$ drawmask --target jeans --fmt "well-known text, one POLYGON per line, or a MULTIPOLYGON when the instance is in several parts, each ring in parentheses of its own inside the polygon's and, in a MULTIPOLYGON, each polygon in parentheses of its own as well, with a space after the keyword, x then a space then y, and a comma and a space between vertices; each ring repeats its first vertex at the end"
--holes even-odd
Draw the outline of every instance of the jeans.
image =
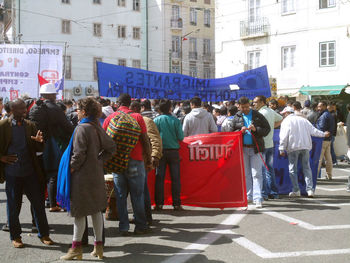
POLYGON ((51 174, 51 176, 48 180, 48 188, 47 186, 48 192, 48 197, 51 209, 52 208, 57 206, 56 196, 57 192, 57 174, 51 174))
POLYGON ((299 191, 298 178, 298 160, 300 160, 301 161, 302 169, 304 175, 306 186, 306 190, 308 191, 313 189, 312 172, 310 167, 309 158, 309 150, 296 150, 298 151, 289 152, 288 154, 288 158, 289 166, 288 164, 289 172, 290 180, 291 180, 293 188, 293 192, 297 192, 299 191))
POLYGON ((247 198, 250 202, 252 200, 255 202, 261 202, 262 200, 262 194, 261 194, 263 178, 262 177, 262 161, 260 155, 255 153, 253 148, 243 147, 244 166, 245 170, 246 184, 247 194, 247 198))
POLYGON ((151 202, 150 195, 147 182, 148 180, 148 175, 146 171, 145 172, 144 192, 144 199, 145 213, 147 221, 148 222, 152 222, 152 215, 151 202))
POLYGON ((275 175, 273 166, 274 148, 275 147, 273 147, 265 149, 264 154, 264 158, 268 171, 265 166, 265 165, 262 166, 263 184, 262 192, 262 196, 267 198, 269 195, 273 195, 274 197, 278 197, 278 189, 276 183, 275 175))
POLYGON ((144 202, 144 194, 145 172, 144 161, 135 160, 130 158, 129 165, 127 169, 124 173, 120 174, 113 173, 117 205, 117 208, 119 216, 119 231, 129 231, 129 222, 127 206, 127 197, 129 191, 130 193, 132 206, 135 218, 135 230, 139 230, 142 231, 148 228, 146 220, 144 202))
POLYGON ((33 173, 32 175, 23 177, 10 176, 6 176, 6 181, 7 209, 8 223, 10 231, 10 236, 11 240, 13 240, 21 237, 21 233, 22 233, 19 219, 20 209, 21 208, 20 203, 22 200, 23 192, 25 193, 31 204, 33 208, 33 214, 35 223, 38 230, 38 237, 40 238, 45 236, 49 236, 49 228, 47 219, 45 211, 43 187, 39 180, 37 176, 33 173))
POLYGON ((173 206, 181 206, 180 194, 181 190, 180 173, 180 158, 178 149, 164 149, 162 158, 160 160, 158 168, 156 170, 155 194, 155 201, 156 205, 164 205, 164 181, 166 174, 166 168, 168 164, 169 166, 171 181, 171 186, 172 194, 173 206))

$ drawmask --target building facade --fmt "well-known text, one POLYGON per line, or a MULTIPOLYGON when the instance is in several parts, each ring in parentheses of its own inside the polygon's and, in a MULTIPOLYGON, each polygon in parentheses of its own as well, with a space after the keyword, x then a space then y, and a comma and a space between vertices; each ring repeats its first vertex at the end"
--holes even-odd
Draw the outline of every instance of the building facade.
POLYGON ((148 48, 150 70, 154 71, 165 72, 178 73, 200 78, 214 78, 215 74, 215 0, 148 0, 149 9, 148 29, 149 27, 149 50, 148 48))
POLYGON ((217 0, 216 5, 217 12, 216 21, 216 77, 224 77, 267 64, 269 76, 276 80, 278 95, 296 95, 302 86, 326 86, 341 85, 346 86, 350 81, 348 70, 350 66, 350 34, 349 36, 350 26, 348 17, 350 13, 350 1, 326 0, 283 0, 279 1, 273 0, 245 0, 241 1, 217 0))

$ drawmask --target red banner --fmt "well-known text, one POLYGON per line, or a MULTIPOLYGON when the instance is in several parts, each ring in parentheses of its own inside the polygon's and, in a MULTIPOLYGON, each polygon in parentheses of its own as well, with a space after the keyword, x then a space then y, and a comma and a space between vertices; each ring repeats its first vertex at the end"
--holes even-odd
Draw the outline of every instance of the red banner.
MULTIPOLYGON (((180 165, 181 187, 181 199, 182 205, 217 208, 240 207, 247 206, 247 202, 244 170, 242 137, 240 132, 235 132, 225 133, 218 133, 199 135, 186 137, 180 145, 180 155, 181 161, 180 165)), ((164 205, 172 205, 170 176, 168 171, 165 179, 164 196, 164 205)), ((155 175, 154 171, 148 174, 148 184, 152 202, 154 204, 154 195, 155 175)))

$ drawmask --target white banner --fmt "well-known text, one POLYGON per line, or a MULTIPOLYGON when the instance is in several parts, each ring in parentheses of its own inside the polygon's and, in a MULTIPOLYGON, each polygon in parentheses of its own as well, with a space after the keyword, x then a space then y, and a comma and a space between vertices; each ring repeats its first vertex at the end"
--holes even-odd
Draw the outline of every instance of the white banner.
POLYGON ((38 45, 0 45, 0 97, 4 97, 4 103, 17 98, 22 95, 27 95, 33 98, 37 98, 39 96, 38 73, 47 80, 54 83, 62 78, 62 56, 63 58, 62 47, 58 46, 38 45))

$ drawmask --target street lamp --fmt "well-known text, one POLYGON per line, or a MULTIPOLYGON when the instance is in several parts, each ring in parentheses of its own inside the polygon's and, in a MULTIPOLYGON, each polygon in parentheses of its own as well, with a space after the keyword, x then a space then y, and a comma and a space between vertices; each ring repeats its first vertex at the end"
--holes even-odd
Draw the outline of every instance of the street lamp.
POLYGON ((180 44, 180 74, 184 73, 183 72, 183 45, 182 43, 186 36, 188 36, 192 34, 193 33, 198 33, 200 30, 200 28, 197 29, 192 31, 182 36, 181 35, 180 44))

